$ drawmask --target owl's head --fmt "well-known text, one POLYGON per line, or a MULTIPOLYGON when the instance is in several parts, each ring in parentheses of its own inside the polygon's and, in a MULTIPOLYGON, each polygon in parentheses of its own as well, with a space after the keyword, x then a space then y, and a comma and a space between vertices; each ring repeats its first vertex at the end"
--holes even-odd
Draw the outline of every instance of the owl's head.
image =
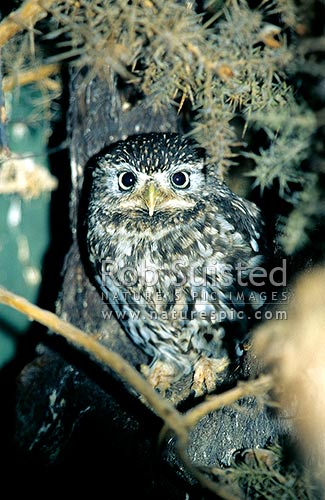
POLYGON ((180 135, 172 133, 152 133, 132 136, 124 141, 120 141, 102 150, 91 161, 94 192, 101 195, 101 202, 109 204, 110 212, 118 212, 124 215, 132 215, 139 214, 143 217, 154 218, 154 215, 190 209, 194 207, 200 198, 205 184, 204 156, 202 151, 190 140, 180 135))

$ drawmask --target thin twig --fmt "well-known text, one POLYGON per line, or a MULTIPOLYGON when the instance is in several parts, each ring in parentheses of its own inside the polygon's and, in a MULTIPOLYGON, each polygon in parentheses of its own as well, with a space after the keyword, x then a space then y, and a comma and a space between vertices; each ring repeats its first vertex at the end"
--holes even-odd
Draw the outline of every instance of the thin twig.
MULTIPOLYGON (((2 88, 4 92, 10 91, 16 86, 20 86, 47 79, 50 76, 59 73, 60 69, 60 64, 49 64, 47 65, 43 65, 36 68, 25 71, 20 72, 13 76, 8 76, 3 78, 3 83, 2 88)), ((60 89, 59 83, 57 86, 58 90, 60 89)))
POLYGON ((32 28, 36 23, 47 15, 47 9, 57 0, 25 0, 21 7, 7 16, 0 24, 0 48, 9 40, 20 31, 32 28))
POLYGON ((208 396, 207 399, 200 404, 189 410, 184 416, 187 427, 193 427, 205 416, 209 413, 230 405, 244 397, 267 393, 274 385, 274 381, 272 375, 263 375, 257 379, 239 383, 238 386, 223 393, 213 396, 208 396))

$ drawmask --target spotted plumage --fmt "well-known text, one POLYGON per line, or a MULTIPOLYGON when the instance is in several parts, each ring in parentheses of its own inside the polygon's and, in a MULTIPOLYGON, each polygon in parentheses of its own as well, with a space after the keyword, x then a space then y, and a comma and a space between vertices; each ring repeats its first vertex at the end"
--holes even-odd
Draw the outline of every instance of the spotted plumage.
POLYGON ((88 164, 91 180, 85 221, 88 253, 93 275, 99 288, 105 295, 122 326, 134 343, 151 357, 151 365, 143 370, 153 385, 163 390, 183 375, 192 374, 194 391, 198 394, 214 389, 220 372, 225 369, 230 359, 241 354, 240 344, 245 338, 248 312, 260 306, 260 294, 246 282, 250 270, 262 263, 261 241, 262 227, 259 211, 255 205, 239 197, 213 175, 209 175, 202 151, 189 140, 177 134, 160 134, 152 133, 134 136, 106 148, 93 157, 88 164))

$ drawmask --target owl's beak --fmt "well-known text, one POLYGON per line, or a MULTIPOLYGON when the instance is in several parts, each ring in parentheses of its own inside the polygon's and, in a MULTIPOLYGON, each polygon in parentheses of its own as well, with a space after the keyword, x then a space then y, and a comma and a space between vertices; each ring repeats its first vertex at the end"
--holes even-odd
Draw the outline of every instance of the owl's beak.
POLYGON ((149 217, 153 216, 154 211, 157 201, 159 193, 158 192, 153 183, 150 183, 148 187, 145 192, 145 196, 144 199, 149 211, 149 217))

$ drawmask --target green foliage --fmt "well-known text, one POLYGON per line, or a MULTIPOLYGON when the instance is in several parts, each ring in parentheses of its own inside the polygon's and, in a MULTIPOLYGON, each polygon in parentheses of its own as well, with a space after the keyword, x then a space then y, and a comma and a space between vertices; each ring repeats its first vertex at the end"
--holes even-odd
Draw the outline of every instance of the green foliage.
POLYGON ((325 209, 324 202, 321 201, 321 195, 319 187, 317 185, 317 174, 309 174, 309 182, 306 182, 304 188, 296 197, 293 210, 289 214, 288 218, 280 217, 279 222, 279 241, 286 254, 291 255, 305 246, 309 241, 309 231, 313 229, 318 216, 322 215, 325 209))
POLYGON ((254 160, 255 166, 253 170, 246 175, 256 178, 252 187, 258 186, 262 192, 266 188, 278 185, 279 196, 292 205, 292 210, 287 218, 280 216, 278 223, 279 234, 278 241, 287 255, 291 255, 300 250, 309 242, 308 232, 313 229, 315 222, 324 212, 324 205, 321 201, 321 194, 318 185, 318 175, 314 172, 306 169, 306 162, 312 153, 314 132, 317 128, 317 122, 315 114, 304 102, 298 104, 293 95, 292 89, 288 88, 282 95, 275 91, 276 101, 270 102, 265 109, 254 112, 250 118, 250 124, 257 130, 263 129, 267 135, 269 145, 266 149, 260 148, 259 153, 245 152, 245 156, 254 160))
MULTIPOLYGON (((300 43, 298 34, 304 33, 311 24, 316 0, 301 1, 297 0, 261 0, 253 10, 245 0, 207 0, 200 15, 195 11, 195 2, 177 2, 170 0, 61 0, 50 7, 48 20, 42 27, 49 41, 56 44, 56 54, 45 62, 68 60, 76 67, 90 67, 89 80, 97 74, 111 82, 112 75, 117 74, 132 87, 140 100, 144 94, 149 103, 157 108, 171 104, 181 110, 185 102, 190 109, 189 132, 207 151, 211 168, 221 177, 227 176, 248 128, 255 133, 263 129, 268 136, 268 145, 256 152, 251 152, 253 144, 248 144, 246 156, 253 160, 255 165, 249 175, 254 178, 251 187, 259 186, 261 191, 278 185, 279 196, 293 204, 293 212, 287 226, 284 220, 281 243, 286 251, 293 253, 304 241, 305 228, 309 225, 308 197, 315 175, 301 167, 310 155, 313 135, 317 127, 314 112, 295 95, 295 91, 285 82, 299 71, 310 71, 314 76, 321 73, 321 66, 317 59, 307 56, 312 50, 300 43), (297 245, 287 239, 293 223, 296 227, 297 245), (234 126, 234 117, 242 118, 242 127, 234 126)), ((30 32, 16 38, 5 46, 3 55, 8 75, 18 75, 19 71, 40 65, 45 58, 38 38, 34 39, 30 32)), ((40 81, 43 108, 48 114, 55 95, 40 81)))
MULTIPOLYGON (((226 6, 209 2, 208 7, 209 15, 207 21, 186 4, 178 3, 171 0, 137 0, 131 4, 122 0, 64 0, 54 6, 51 12, 59 27, 50 34, 54 39, 65 34, 65 41, 60 43, 61 52, 55 59, 74 57, 78 66, 89 65, 96 74, 108 75, 112 69, 122 77, 135 85, 137 89, 151 98, 154 105, 159 106, 176 101, 180 107, 186 98, 191 102, 196 113, 192 133, 201 145, 207 149, 212 163, 217 163, 221 174, 231 163, 232 149, 236 140, 236 134, 230 122, 239 110, 249 117, 253 112, 264 108, 274 97, 274 79, 285 74, 294 57, 292 51, 288 48, 284 37, 272 47, 270 28, 264 17, 270 14, 261 1, 261 9, 251 10, 244 0, 225 2, 226 6), (267 34, 271 38, 265 43, 267 34)), ((280 27, 272 27, 275 32, 282 32, 280 27)), ((281 86, 277 91, 281 97, 281 86)))
POLYGON ((173 103, 180 109, 186 101, 191 104, 192 114, 189 132, 207 152, 210 164, 217 167, 217 176, 226 176, 237 152, 236 148, 243 141, 233 123, 234 117, 241 116, 244 121, 242 136, 248 127, 266 132, 270 145, 256 153, 246 153, 256 164, 250 175, 255 178, 252 187, 259 186, 261 190, 278 185, 279 195, 293 204, 294 211, 288 221, 288 226, 284 223, 280 241, 285 251, 292 253, 303 245, 309 211, 307 197, 315 176, 301 168, 310 153, 313 135, 317 127, 314 112, 305 104, 297 101, 293 89, 286 84, 287 79, 302 69, 306 61, 306 52, 297 50, 297 32, 306 29, 313 11, 314 0, 305 2, 276 0, 260 2, 257 8, 251 9, 245 0, 207 1, 201 14, 196 13, 193 3, 170 0, 137 0, 131 3, 120 0, 63 0, 51 7, 52 23, 49 37, 58 40, 59 51, 54 60, 71 59, 77 67, 90 66, 92 76, 98 74, 110 81, 113 71, 134 87, 140 97, 143 93, 156 108, 173 103), (288 238, 293 224, 297 225, 296 240, 288 238), (296 193, 292 185, 303 189, 303 197, 296 193), (288 44, 287 33, 292 41, 288 44))
POLYGON ((270 188, 277 180, 279 187, 280 196, 292 202, 296 194, 290 191, 290 183, 300 184, 304 187, 310 184, 315 174, 302 172, 302 162, 307 159, 310 154, 312 136, 316 128, 316 119, 314 114, 306 105, 297 103, 294 99, 291 91, 286 89, 287 95, 274 89, 274 94, 278 101, 271 100, 262 110, 252 113, 250 121, 256 129, 262 129, 266 132, 270 145, 267 149, 260 149, 259 154, 247 153, 246 156, 253 159, 255 163, 255 168, 249 175, 255 177, 254 186, 259 186, 262 191, 266 188, 270 188))

